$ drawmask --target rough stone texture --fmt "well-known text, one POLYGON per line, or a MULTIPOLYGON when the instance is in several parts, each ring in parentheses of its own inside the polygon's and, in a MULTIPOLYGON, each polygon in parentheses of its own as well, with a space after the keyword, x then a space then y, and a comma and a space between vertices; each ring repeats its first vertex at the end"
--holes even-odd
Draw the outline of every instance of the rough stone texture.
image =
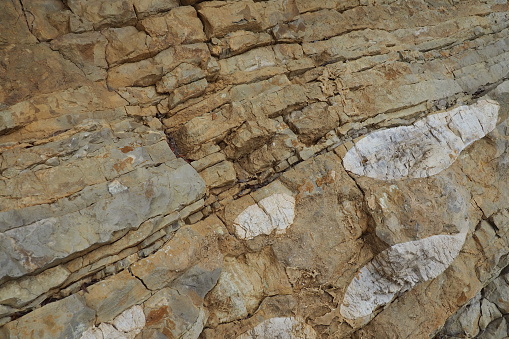
POLYGON ((239 339, 262 338, 274 337, 284 339, 296 338, 307 339, 312 339, 316 338, 316 332, 308 325, 303 324, 302 322, 292 317, 286 318, 282 317, 272 318, 264 321, 246 333, 245 333, 238 337, 239 339))
POLYGON ((438 235, 416 241, 393 245, 388 249, 380 253, 367 265, 362 268, 347 288, 341 308, 341 314, 354 326, 358 326, 358 321, 362 325, 366 322, 374 310, 390 302, 398 294, 406 291, 421 282, 427 281, 436 277, 445 271, 459 253, 465 239, 465 234, 461 233, 455 236, 438 235))
POLYGON ((85 300, 88 306, 97 311, 96 322, 107 322, 112 320, 123 311, 145 299, 151 294, 138 279, 126 270, 109 278, 100 283, 95 284, 87 289, 88 293, 85 293, 85 300))
POLYGON ((361 176, 366 176, 383 180, 390 180, 406 178, 419 178, 431 176, 441 172, 452 164, 463 149, 493 130, 497 124, 499 106, 496 102, 480 101, 476 104, 471 106, 462 106, 446 112, 432 115, 418 121, 411 126, 397 127, 368 134, 361 140, 355 143, 354 147, 346 154, 343 160, 345 169, 361 176))
POLYGON ((85 305, 83 297, 77 295, 73 295, 66 298, 50 304, 45 307, 36 310, 27 315, 4 326, 0 330, 0 334, 6 338, 29 338, 33 337, 50 339, 51 338, 78 338, 92 325, 95 320, 95 311, 85 305))
POLYGON ((0 17, 0 338, 233 338, 272 337, 360 338, 507 337, 507 289, 509 197, 509 4, 504 0, 345 0, 198 1, 194 0, 4 0, 0 17))
POLYGON ((134 339, 139 332, 144 328, 146 321, 142 306, 137 305, 125 310, 109 323, 101 323, 98 327, 94 326, 88 329, 82 334, 81 339, 102 339, 107 338, 130 339, 134 339))
POLYGON ((294 219, 295 199, 287 194, 274 194, 261 200, 257 204, 249 206, 237 216, 233 223, 238 237, 242 239, 251 239, 258 235, 263 234, 270 235, 275 229, 277 234, 285 233, 286 229, 292 224, 294 219))

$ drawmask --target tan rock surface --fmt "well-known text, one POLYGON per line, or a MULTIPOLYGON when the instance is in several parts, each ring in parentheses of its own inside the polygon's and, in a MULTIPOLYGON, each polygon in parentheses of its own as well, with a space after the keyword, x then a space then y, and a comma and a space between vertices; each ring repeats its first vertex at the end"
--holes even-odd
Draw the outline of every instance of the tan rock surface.
POLYGON ((6 0, 0 14, 0 338, 150 339, 155 338, 402 338, 459 337, 502 338, 508 335, 508 230, 509 5, 503 0, 346 0, 199 1, 195 0, 6 0))

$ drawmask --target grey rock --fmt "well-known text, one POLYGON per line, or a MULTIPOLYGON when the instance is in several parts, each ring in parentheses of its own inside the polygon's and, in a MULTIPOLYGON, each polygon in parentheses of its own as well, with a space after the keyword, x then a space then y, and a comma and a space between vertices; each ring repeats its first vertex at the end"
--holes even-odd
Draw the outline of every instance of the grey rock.
POLYGON ((0 337, 7 339, 37 338, 44 339, 60 339, 79 338, 83 332, 93 325, 95 318, 95 311, 85 305, 83 297, 77 295, 73 295, 53 303, 48 304, 18 319, 7 324, 0 329, 0 337))
POLYGON ((498 318, 502 317, 502 313, 499 310, 495 304, 483 298, 481 302, 481 317, 479 320, 479 327, 481 330, 485 330, 492 321, 498 318))
POLYGON ((509 313, 509 284, 504 276, 500 276, 490 283, 486 288, 488 292, 485 298, 494 304, 495 304, 502 313, 505 314, 509 313))
POLYGON ((128 188, 112 196, 109 192, 106 184, 101 185, 103 190, 107 195, 84 209, 64 215, 43 219, 28 225, 10 230, 0 235, 0 261, 2 265, 0 279, 7 277, 18 277, 37 270, 75 253, 86 249, 95 244, 105 243, 111 240, 115 232, 137 228, 142 222, 157 215, 170 213, 180 209, 200 198, 205 188, 204 182, 190 165, 180 159, 157 167, 140 168, 118 178, 122 185, 128 188))
POLYGON ((486 330, 479 334, 478 339, 502 339, 507 337, 507 323, 506 318, 499 318, 490 323, 486 329, 486 330))

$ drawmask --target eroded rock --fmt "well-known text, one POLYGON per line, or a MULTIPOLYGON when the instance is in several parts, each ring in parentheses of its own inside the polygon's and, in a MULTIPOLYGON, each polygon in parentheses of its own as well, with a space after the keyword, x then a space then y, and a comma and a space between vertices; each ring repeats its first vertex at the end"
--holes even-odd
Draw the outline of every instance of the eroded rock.
POLYGON ((297 338, 302 339, 311 339, 316 338, 316 333, 312 328, 312 327, 293 317, 279 317, 266 320, 256 326, 251 330, 237 337, 239 339, 252 339, 262 337, 262 338, 275 337, 283 339, 297 338))
POLYGON ((261 200, 257 204, 247 207, 235 220, 233 224, 235 228, 237 236, 242 239, 251 239, 261 234, 270 235, 275 229, 277 234, 285 233, 287 228, 292 225, 295 215, 295 199, 291 196, 287 194, 274 194, 261 200))
POLYGON ((390 180, 406 178, 418 178, 427 177, 438 173, 450 166, 459 155, 462 150, 494 129, 497 123, 499 106, 496 102, 481 100, 472 106, 462 106, 447 112, 430 115, 426 118, 418 121, 410 126, 397 127, 379 131, 372 132, 356 143, 352 149, 344 157, 343 162, 346 169, 358 175, 371 177, 383 180, 390 180))
POLYGON ((417 284, 434 278, 443 273, 459 253, 465 240, 466 233, 460 233, 454 236, 442 235, 432 236, 424 239, 395 245, 377 255, 372 261, 362 268, 347 288, 341 307, 341 313, 346 319, 354 324, 359 321, 361 326, 370 317, 377 308, 385 305, 393 300, 399 293, 407 291, 417 284))

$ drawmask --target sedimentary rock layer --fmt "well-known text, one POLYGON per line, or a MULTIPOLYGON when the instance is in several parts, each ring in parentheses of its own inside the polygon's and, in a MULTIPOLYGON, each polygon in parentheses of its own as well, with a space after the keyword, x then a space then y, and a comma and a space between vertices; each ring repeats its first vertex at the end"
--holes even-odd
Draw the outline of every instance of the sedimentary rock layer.
POLYGON ((410 126, 395 127, 390 129, 372 132, 356 143, 348 152, 343 159, 345 169, 359 175, 385 180, 426 177, 437 174, 450 166, 464 149, 493 130, 497 124, 499 106, 496 102, 486 101, 481 101, 471 106, 462 106, 443 113, 432 114, 410 126))
MULTIPOLYGON (((506 323, 504 304, 495 302, 504 292, 504 267, 508 265, 508 218, 509 6, 505 1, 379 0, 204 1, 190 0, 22 0, 1 2, 0 24, 0 338, 69 338, 117 336, 144 338, 229 338, 277 335, 310 337, 427 338, 437 333, 449 317, 466 304, 482 308, 483 321, 474 326, 455 326, 455 319, 467 325, 463 313, 447 322, 443 334, 501 333, 506 323), (412 142, 401 143, 412 165, 406 170, 394 159, 373 177, 368 177, 361 159, 351 168, 343 160, 348 151, 377 136, 408 130, 414 131, 412 142), (387 293, 392 301, 379 308, 356 302, 364 291, 349 287, 359 271, 367 280, 377 277, 373 262, 385 265, 387 274, 379 274, 401 291, 418 281, 423 281, 404 293, 387 293), (363 326, 341 314, 341 305, 344 300, 373 311, 363 326), (433 239, 453 239, 457 233, 466 234, 463 248, 445 271, 457 248, 423 246, 433 239), (403 276, 390 270, 397 262, 415 270, 403 276), (488 285, 497 287, 492 297, 477 294, 488 285), (424 159, 427 151, 448 157, 432 156, 417 164, 410 155, 424 159), (398 258, 407 252, 420 267, 398 258), (435 143, 430 125, 443 133, 435 143), (427 258, 441 257, 436 267, 427 258)), ((392 140, 387 141, 388 156, 396 154, 392 140)))

